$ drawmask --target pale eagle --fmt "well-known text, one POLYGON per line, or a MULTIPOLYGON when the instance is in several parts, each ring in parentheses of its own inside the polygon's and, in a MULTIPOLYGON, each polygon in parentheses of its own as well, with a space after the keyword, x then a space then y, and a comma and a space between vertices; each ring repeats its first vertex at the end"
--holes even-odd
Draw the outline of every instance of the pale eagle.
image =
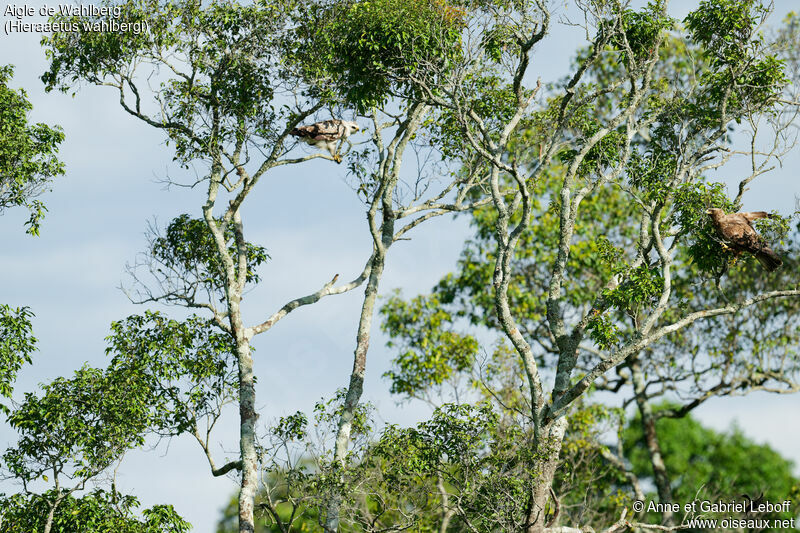
POLYGON ((772 217, 774 216, 762 211, 756 212, 745 212, 729 214, 725 214, 723 210, 718 208, 707 209, 706 214, 710 215, 713 225, 724 244, 738 253, 744 251, 754 255, 764 268, 771 272, 780 267, 783 263, 781 259, 765 242, 754 229, 751 222, 758 219, 772 217))
POLYGON ((359 130, 359 125, 355 122, 336 119, 331 119, 308 125, 298 126, 291 131, 290 134, 297 137, 308 144, 321 149, 326 148, 336 162, 340 163, 342 159, 337 150, 337 143, 341 140, 345 140, 353 133, 359 130))

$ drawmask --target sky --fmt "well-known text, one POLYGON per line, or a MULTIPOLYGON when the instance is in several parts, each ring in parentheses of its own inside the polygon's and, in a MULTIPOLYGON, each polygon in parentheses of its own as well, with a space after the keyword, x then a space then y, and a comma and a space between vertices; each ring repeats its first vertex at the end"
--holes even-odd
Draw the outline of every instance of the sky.
MULTIPOLYGON (((164 224, 183 212, 198 217, 205 189, 164 188, 164 178, 191 178, 175 165, 160 133, 122 112, 112 89, 83 87, 74 95, 45 92, 38 78, 48 66, 36 34, 0 34, 0 64, 15 64, 14 87, 24 87, 34 107, 30 120, 62 125, 66 135, 60 154, 67 171, 42 198, 49 210, 38 238, 24 234, 25 210, 7 211, 0 220, 0 303, 30 307, 36 316, 32 324, 40 345, 33 364, 22 369, 17 385, 16 397, 58 376, 67 376, 84 364, 103 366, 108 362, 104 352, 110 322, 145 310, 131 303, 118 287, 127 280, 124 269, 146 246, 145 230, 149 221, 164 224)), ((327 161, 315 161, 269 174, 247 200, 243 214, 251 240, 267 247, 272 259, 262 271, 262 284, 247 296, 245 311, 255 324, 295 297, 316 291, 335 274, 350 280, 361 270, 371 248, 362 206, 344 180, 344 168, 327 161)), ((255 341, 258 402, 263 422, 300 410, 310 412, 315 402, 345 385, 350 373, 362 288, 298 310, 255 341)), ((230 478, 213 478, 199 446, 189 439, 177 438, 128 455, 118 472, 118 489, 138 496, 144 506, 169 502, 194 525, 195 533, 212 533, 220 511, 237 486, 230 478)), ((464 239, 470 235, 465 217, 435 219, 391 249, 381 292, 384 296, 397 287, 409 296, 428 291, 443 274, 454 269, 464 239)), ((745 397, 711 400, 694 413, 703 423, 722 430, 735 423, 756 442, 767 443, 800 465, 800 425, 786 423, 800 411, 800 397, 756 394, 745 397)), ((376 326, 369 354, 364 399, 375 403, 383 421, 409 425, 425 416, 428 409, 414 404, 396 404, 380 375, 388 369, 392 355, 376 326)), ((796 153, 745 197, 745 209, 776 209, 785 215, 794 211, 800 188, 796 153)), ((581 33, 559 21, 534 57, 533 66, 545 82, 564 76, 581 33)), ((236 421, 227 419, 222 426, 225 443, 217 446, 218 464, 235 453, 236 421)), ((14 443, 14 432, 0 423, 0 447, 14 443)), ((677 2, 672 15, 681 18, 695 2, 677 2)), ((777 21, 790 9, 792 1, 776 2, 777 21)), ((566 2, 553 3, 567 14, 566 2)), ((0 490, 14 491, 6 481, 0 490)), ((736 174, 735 165, 723 172, 736 174)))

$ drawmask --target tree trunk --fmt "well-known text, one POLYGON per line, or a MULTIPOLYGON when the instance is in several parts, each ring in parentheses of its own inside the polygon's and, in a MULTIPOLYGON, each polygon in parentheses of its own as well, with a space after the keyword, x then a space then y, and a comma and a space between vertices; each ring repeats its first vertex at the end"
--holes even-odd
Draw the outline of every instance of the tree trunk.
MULTIPOLYGON (((56 489, 57 497, 50 506, 47 517, 45 525, 43 529, 43 533, 50 533, 54 519, 55 512, 60 503, 69 492, 64 493, 59 489, 58 478, 56 478, 56 489)), ((2 525, 2 520, 0 520, 0 525, 2 525)))
POLYGON ((257 458, 255 446, 255 425, 257 418, 255 407, 255 392, 253 376, 253 362, 250 350, 249 342, 245 341, 238 345, 239 388, 240 394, 240 451, 242 462, 241 480, 239 496, 239 533, 253 533, 255 529, 254 524, 254 503, 257 486, 257 458))
POLYGON ((251 533, 255 532, 254 521, 254 503, 257 486, 257 456, 255 446, 255 425, 257 418, 255 407, 255 392, 253 376, 253 362, 250 350, 249 342, 246 341, 238 347, 239 384, 240 392, 240 450, 242 461, 241 483, 239 497, 239 533, 251 533))
POLYGON ((54 519, 54 515, 57 503, 53 503, 55 504, 51 505, 48 514, 44 528, 42 533, 50 533, 52 525, 54 519))
MULTIPOLYGON (((354 355, 354 363, 337 431, 334 449, 334 467, 343 469, 352 431, 352 425, 363 390, 366 360, 370 339, 372 320, 380 282, 385 265, 386 255, 395 238, 395 223, 397 215, 393 207, 394 193, 398 180, 404 150, 420 124, 422 118, 427 111, 427 106, 416 102, 411 107, 405 120, 400 126, 393 139, 385 149, 381 141, 375 141, 379 151, 384 153, 379 168, 379 172, 381 185, 372 201, 368 214, 368 220, 374 243, 374 256, 366 288, 360 316, 357 337, 357 343, 354 355), (382 216, 380 226, 376 225, 378 211, 382 216)), ((338 487, 334 487, 325 509, 322 526, 327 533, 335 533, 338 529, 341 505, 344 499, 343 491, 338 487)))
POLYGON ((254 502, 258 484, 258 461, 255 443, 255 425, 258 417, 255 407, 255 395, 253 364, 250 341, 245 335, 239 306, 240 298, 238 294, 229 294, 229 308, 232 331, 236 341, 239 381, 240 441, 241 473, 241 479, 238 503, 239 507, 239 533, 254 533, 254 502))
MULTIPOLYGON (((362 394, 367 352, 369 345, 372 319, 377 298, 379 284, 385 264, 385 255, 379 251, 375 256, 366 289, 359 322, 357 337, 357 343, 354 355, 354 363, 337 431, 334 450, 334 462, 336 467, 342 468, 345 463, 345 459, 350 441, 353 420, 362 394)), ((338 530, 340 510, 343 499, 343 493, 335 488, 326 508, 324 528, 326 532, 333 533, 338 530)))
POLYGON ((544 532, 546 525, 545 511, 547 502, 550 497, 550 491, 557 467, 564 436, 568 425, 566 417, 561 416, 542 429, 541 434, 541 440, 535 444, 538 453, 535 455, 540 458, 535 470, 538 474, 531 491, 531 495, 528 507, 525 528, 525 533, 540 533, 544 532))
MULTIPOLYGON (((654 475, 654 479, 659 497, 660 503, 669 503, 673 502, 670 481, 663 458, 655 426, 655 417, 650 404, 646 396, 646 382, 638 360, 634 359, 630 364, 636 401, 641 417, 642 425, 646 446, 650 457, 654 475)), ((663 522, 672 526, 674 521, 673 513, 666 508, 662 514, 663 522)))

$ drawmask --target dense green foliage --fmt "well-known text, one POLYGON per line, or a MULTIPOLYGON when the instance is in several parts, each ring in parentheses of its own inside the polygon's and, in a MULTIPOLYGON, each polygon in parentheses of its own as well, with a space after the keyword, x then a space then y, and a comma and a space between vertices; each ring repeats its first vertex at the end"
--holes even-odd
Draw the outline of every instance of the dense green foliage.
MULTIPOLYGON (((361 505, 350 508, 349 519, 341 531, 361 532, 380 525, 410 526, 420 531, 437 531, 446 514, 441 488, 446 490, 472 524, 482 524, 480 531, 514 527, 529 484, 535 481, 535 472, 524 470, 526 437, 499 407, 483 403, 476 406, 447 404, 436 409, 429 420, 407 429, 389 425, 348 474, 348 481, 368 495, 361 505)), ((768 446, 756 444, 736 430, 716 432, 687 417, 658 421, 658 434, 669 472, 679 473, 673 484, 674 502, 741 499, 743 494, 775 502, 797 498, 800 482, 792 473, 792 464, 768 446)), ((583 406, 570 417, 570 432, 562 449, 562 462, 553 488, 560 496, 562 519, 590 524, 611 521, 623 506, 631 507, 630 482, 619 466, 606 460, 607 450, 613 447, 602 442, 619 429, 622 447, 635 475, 644 482, 652 476, 650 458, 643 440, 640 417, 634 416, 620 429, 620 413, 598 404, 583 406)), ((271 498, 284 501, 274 508, 285 524, 293 521, 296 531, 317 531, 318 512, 308 486, 287 479, 299 475, 307 482, 314 469, 305 463, 300 470, 275 474, 270 483, 271 498)), ((235 501, 230 504, 218 524, 217 533, 233 533, 236 529, 235 501)), ((264 506, 257 531, 261 533, 281 531, 264 506)), ((471 531, 457 516, 450 516, 448 531, 471 531)), ((794 512, 758 515, 762 518, 792 518, 794 512)), ((646 498, 657 501, 658 495, 647 493, 646 498)), ((259 501, 267 497, 263 488, 259 501)))
MULTIPOLYGON (((688 315, 772 290, 797 287, 795 261, 797 236, 784 216, 756 226, 769 243, 780 244, 788 267, 767 277, 752 258, 735 253, 721 242, 705 211, 712 206, 735 212, 742 199, 730 196, 725 186, 704 176, 708 154, 729 149, 733 125, 758 115, 777 117, 778 100, 788 81, 775 51, 755 29, 765 13, 757 3, 745 2, 705 2, 685 20, 689 36, 656 37, 673 22, 659 14, 657 2, 638 12, 630 11, 601 30, 611 33, 604 49, 580 52, 578 66, 596 56, 573 100, 552 98, 547 109, 533 115, 509 147, 509 159, 534 169, 541 164, 542 145, 552 134, 546 126, 560 111, 569 117, 553 159, 533 183, 528 183, 530 222, 521 229, 510 265, 510 282, 505 290, 515 324, 533 347, 533 355, 545 378, 573 363, 572 383, 578 383, 583 374, 659 326, 666 326, 688 315), (623 72, 636 74, 655 53, 654 45, 662 46, 652 73, 652 84, 639 109, 644 127, 603 129, 632 96, 624 84, 614 84, 623 72), (567 224, 571 225, 568 255, 554 296, 553 274, 561 260, 559 246, 567 224), (581 194, 580 209, 565 209, 564 196, 581 194), (732 16, 741 34, 735 39, 725 35, 732 16), (716 39, 731 40, 731 50, 718 53, 716 39), (573 338, 580 340, 572 363, 566 354, 573 338), (572 337, 557 337, 562 320, 572 337), (604 131, 589 150, 586 143, 604 131), (575 175, 567 191, 567 173, 575 175)), ((752 390, 791 391, 799 378, 797 298, 753 307, 750 320, 733 314, 707 318, 657 340, 625 359, 615 373, 594 382, 593 388, 615 392, 624 406, 640 400, 640 407, 676 391, 684 401, 669 416, 682 416, 711 397, 752 390), (647 391, 634 399, 634 387, 647 391)), ((456 382, 459 373, 470 372, 466 381, 505 409, 513 409, 517 430, 529 435, 535 423, 522 415, 531 405, 507 392, 527 389, 519 367, 499 371, 493 357, 470 369, 450 346, 501 336, 498 297, 498 252, 505 244, 495 204, 471 213, 475 236, 466 243, 455 272, 444 277, 430 293, 405 301, 393 296, 383 308, 385 330, 402 350, 388 374, 393 383, 437 385, 426 373, 456 382), (414 332, 428 330, 426 338, 447 339, 432 346, 421 342, 414 332), (492 373, 506 381, 486 381, 492 373)), ((553 484, 559 499, 577 514, 562 516, 559 522, 604 525, 614 520, 614 508, 631 498, 633 487, 622 468, 628 456, 612 461, 588 426, 578 422, 591 405, 574 405, 562 451, 583 449, 592 459, 561 458, 553 484), (605 485, 620 498, 581 506, 577 501, 588 487, 605 485), (575 509, 608 510, 604 515, 582 515, 575 509), (563 484, 573 474, 584 483, 563 484)), ((667 462, 667 476, 673 480, 675 501, 691 501, 705 480, 685 475, 690 466, 667 462)), ((522 219, 522 206, 507 195, 505 201, 516 209, 508 221, 512 226, 522 219)), ((530 468, 542 462, 517 450, 516 460, 530 468)), ((521 483, 536 477, 522 466, 510 477, 521 483)), ((663 454, 671 453, 679 439, 666 432, 663 454)), ((653 449, 644 448, 637 467, 648 466, 653 449)), ((468 387, 457 393, 461 402, 472 402, 468 387)), ((790 464, 772 465, 790 480, 790 464)), ((410 386, 403 393, 431 400, 410 386)), ((781 484, 781 498, 787 498, 792 486, 781 484)), ((511 499, 524 500, 527 491, 522 487, 511 499)), ((459 487, 450 491, 450 498, 465 494, 459 487)), ((521 521, 522 509, 507 514, 521 521)), ((633 473, 642 479, 649 476, 640 468, 633 473)), ((725 482, 734 483, 735 475, 728 471, 725 482)), ((709 454, 698 444, 696 454, 709 454)), ((654 439, 663 439, 659 425, 654 439)), ((742 440, 733 435, 731 447, 742 440)), ((757 458, 760 450, 747 448, 757 458)))
MULTIPOLYGON (((191 329, 175 322, 161 325, 167 331, 157 339, 151 335, 150 341, 159 342, 162 352, 175 354, 172 361, 158 354, 139 358, 130 351, 117 355, 107 371, 84 366, 71 379, 59 378, 41 386, 42 394, 26 393, 24 401, 11 412, 8 420, 19 434, 18 443, 3 454, 3 468, 21 482, 26 492, 0 497, 0 525, 10 533, 41 530, 52 514, 51 531, 82 531, 99 533, 109 531, 183 533, 191 527, 168 505, 158 505, 142 512, 142 518, 136 517, 135 508, 139 505, 136 498, 118 493, 113 486, 110 493, 100 489, 76 497, 75 492, 84 490, 89 481, 97 478, 122 459, 126 452, 143 445, 147 434, 155 430, 168 435, 185 430, 186 417, 203 416, 202 407, 209 402, 208 386, 199 383, 203 378, 216 383, 223 374, 215 361, 216 353, 208 335, 203 335, 201 347, 190 355, 193 335, 208 333, 198 326, 191 329), (178 387, 164 385, 171 380, 187 381, 187 374, 193 374, 196 385, 186 393, 188 397, 185 404, 177 402, 178 387), (40 494, 31 489, 41 481, 54 487, 40 494), (178 403, 184 409, 196 408, 199 412, 178 411, 170 402, 178 403)), ((135 341, 131 333, 125 338, 122 325, 113 324, 118 336, 113 338, 112 348, 133 350, 135 341)), ((133 317, 128 319, 130 329, 137 323, 143 325, 147 320, 133 317)), ((151 314, 146 318, 159 324, 159 315, 151 314)))
MULTIPOLYGON (((654 53, 662 32, 673 27, 675 20, 661 13, 661 4, 657 2, 649 2, 645 8, 640 11, 636 11, 629 9, 624 11, 619 21, 622 27, 620 32, 613 32, 610 42, 611 46, 620 51, 623 62, 634 64, 641 63, 654 53), (628 48, 632 57, 628 57, 628 48)), ((604 30, 611 33, 613 29, 605 26, 604 30)))
MULTIPOLYGON (((448 326, 454 322, 454 317, 443 308, 436 294, 429 299, 418 297, 409 302, 402 300, 398 294, 388 299, 381 312, 385 319, 381 326, 391 337, 400 339, 405 350, 395 360, 396 371, 392 369, 383 375, 391 381, 391 393, 413 396, 436 385, 441 385, 455 373, 471 368, 478 352, 478 342, 472 337, 455 333, 449 330, 448 326)), ((390 341, 387 346, 394 347, 394 343, 390 341)))
POLYGON ((23 89, 15 90, 9 87, 13 71, 12 66, 0 66, 0 214, 9 207, 18 206, 26 207, 31 214, 27 224, 27 233, 38 235, 41 220, 46 210, 44 203, 34 198, 47 188, 52 179, 64 173, 64 166, 56 157, 58 146, 64 139, 63 131, 58 127, 52 127, 42 123, 30 124, 27 119, 32 107, 23 89))
MULTIPOLYGON (((226 277, 224 265, 217 251, 213 235, 204 220, 192 218, 185 214, 175 218, 167 227, 163 235, 156 236, 152 239, 149 254, 157 264, 157 273, 173 280, 177 280, 188 285, 206 290, 210 294, 216 294, 221 297, 224 292, 226 277)), ((260 280, 255 269, 270 258, 263 247, 246 242, 247 268, 244 282, 255 284, 260 280)), ((234 230, 229 226, 223 231, 230 254, 236 254, 234 230)), ((219 227, 222 222, 216 221, 219 227)))
MULTIPOLYGON (((734 428, 726 432, 718 432, 703 426, 693 418, 688 416, 680 419, 662 418, 657 422, 658 435, 668 471, 678 473, 673 488, 673 496, 676 502, 690 502, 696 499, 712 501, 742 501, 745 496, 755 500, 761 496, 764 501, 778 503, 788 500, 796 501, 800 493, 800 481, 793 473, 793 463, 783 457, 768 445, 758 444, 743 435, 740 429, 734 428)), ((624 434, 625 450, 635 473, 644 479, 652 475, 649 455, 643 441, 641 418, 632 419, 624 434)), ((760 514, 758 518, 779 519, 796 518, 796 507, 786 512, 773 512, 760 514)), ((731 513, 709 513, 711 517, 725 518, 731 513)), ((765 531, 780 531, 780 528, 769 528, 765 531)), ((649 498, 658 499, 652 493, 649 498)))
POLYGON ((330 96, 336 95, 363 112, 384 105, 392 95, 414 96, 415 79, 424 79, 456 58, 462 29, 464 10, 439 0, 350 0, 352 1, 311 3, 298 14, 300 22, 292 35, 297 47, 292 53, 304 76, 330 96))
POLYGON ((199 420, 216 414, 223 405, 234 401, 237 379, 233 344, 229 336, 221 333, 210 321, 192 315, 183 321, 171 320, 156 312, 147 312, 144 316, 134 315, 111 325, 112 333, 108 338, 107 353, 113 356, 108 370, 113 373, 126 376, 148 391, 148 408, 151 414, 150 429, 164 435, 176 435, 193 431, 199 420))
POLYGON ((709 61, 709 70, 702 75, 704 90, 697 101, 689 103, 686 109, 696 115, 698 124, 705 126, 722 126, 720 120, 724 112, 739 114, 771 104, 781 93, 788 81, 783 70, 783 61, 766 49, 763 35, 757 34, 756 29, 769 13, 769 9, 762 3, 754 0, 715 0, 701 2, 699 8, 688 15, 685 22, 693 40, 702 45, 709 61))
MULTIPOLYGON (((139 518, 134 514, 139 505, 137 498, 97 489, 81 497, 70 496, 64 499, 55 514, 51 530, 60 533, 106 533, 112 531, 116 533, 184 533, 189 531, 191 526, 179 516, 170 505, 158 505, 141 511, 143 516, 139 518)), ((5 533, 29 533, 33 531, 43 531, 49 510, 49 504, 56 496, 53 491, 45 494, 25 496, 19 493, 7 498, 0 497, 0 529, 5 533)))
MULTIPOLYGON (((30 320, 33 315, 29 309, 25 307, 14 309, 4 304, 0 304, 0 396, 10 399, 13 389, 13 383, 19 370, 23 364, 32 362, 31 356, 36 347, 36 339, 32 334, 32 325, 30 320)), ((5 404, 0 404, 0 410, 8 415, 9 409, 5 404)))
POLYGON ((58 378, 42 386, 42 394, 26 393, 23 403, 11 413, 9 421, 20 435, 17 445, 3 453, 3 464, 19 479, 28 482, 51 475, 55 480, 61 475, 77 480, 90 479, 113 464, 128 450, 144 444, 144 434, 151 423, 147 407, 150 400, 149 391, 140 385, 134 376, 83 367, 71 378, 58 378))

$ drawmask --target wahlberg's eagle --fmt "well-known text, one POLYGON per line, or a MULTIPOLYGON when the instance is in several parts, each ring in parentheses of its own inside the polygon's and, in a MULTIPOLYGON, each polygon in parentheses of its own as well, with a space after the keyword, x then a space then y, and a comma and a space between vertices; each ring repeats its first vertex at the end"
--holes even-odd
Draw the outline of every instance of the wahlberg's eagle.
POLYGON ((353 133, 359 130, 359 125, 355 122, 336 119, 331 119, 312 124, 299 126, 293 129, 290 134, 309 144, 321 149, 326 148, 337 163, 341 162, 342 158, 337 152, 337 141, 346 139, 353 133))
POLYGON ((751 222, 758 219, 771 217, 773 216, 763 211, 755 212, 745 212, 729 214, 725 214, 723 210, 718 208, 707 209, 706 213, 711 217, 712 223, 723 242, 738 253, 744 251, 754 255, 761 264, 767 271, 772 272, 782 265, 782 260, 764 241, 753 228, 751 222))

